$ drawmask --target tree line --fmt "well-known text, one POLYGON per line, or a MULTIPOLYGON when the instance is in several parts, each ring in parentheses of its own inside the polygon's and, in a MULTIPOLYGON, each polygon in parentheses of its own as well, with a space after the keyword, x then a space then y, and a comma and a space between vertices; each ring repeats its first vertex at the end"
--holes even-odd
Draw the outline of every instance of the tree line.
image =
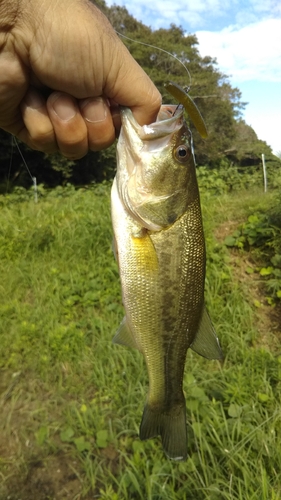
MULTIPOLYGON (((103 0, 93 2, 103 11, 117 32, 126 37, 121 38, 135 59, 148 74, 162 94, 164 103, 172 103, 174 99, 165 91, 164 83, 171 80, 183 87, 190 87, 190 95, 196 103, 204 118, 208 129, 208 140, 203 140, 190 122, 193 135, 197 164, 217 168, 226 162, 242 169, 248 166, 260 165, 261 154, 264 153, 273 166, 280 167, 280 161, 273 155, 270 147, 263 141, 259 140, 253 128, 246 124, 242 117, 242 112, 246 105, 241 99, 240 89, 231 86, 228 77, 219 70, 216 59, 200 55, 197 37, 193 34, 186 34, 182 28, 173 24, 167 29, 162 28, 154 31, 130 15, 126 8, 116 5, 109 8, 103 0), (183 65, 189 68, 187 72, 183 65), (156 47, 163 49, 158 51, 156 47), (139 44, 138 41, 147 45, 139 44)), ((78 185, 87 184, 113 178, 115 171, 115 145, 101 152, 89 152, 83 159, 71 161, 59 155, 49 155, 31 150, 21 142, 17 148, 13 138, 8 134, 0 130, 0 191, 4 192, 16 185, 31 186, 30 174, 25 166, 24 159, 32 176, 37 177, 37 182, 51 187, 69 182, 78 185)))

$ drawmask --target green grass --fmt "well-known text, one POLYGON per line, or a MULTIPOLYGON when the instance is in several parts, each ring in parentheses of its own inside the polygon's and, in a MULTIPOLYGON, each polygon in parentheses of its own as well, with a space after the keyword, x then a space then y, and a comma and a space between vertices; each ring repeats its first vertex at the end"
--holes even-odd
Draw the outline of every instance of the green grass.
POLYGON ((88 190, 57 189, 50 193, 43 192, 37 204, 23 191, 0 199, 0 424, 0 500, 94 499, 123 500, 274 500, 281 499, 280 475, 281 465, 281 421, 280 402, 281 358, 270 346, 258 347, 254 313, 248 300, 249 283, 242 287, 231 268, 228 250, 214 239, 213 232, 219 225, 229 221, 240 221, 259 205, 270 203, 273 197, 262 197, 258 194, 202 196, 208 255, 208 268, 206 284, 206 301, 226 356, 224 366, 203 359, 188 351, 184 384, 187 402, 187 419, 189 443, 189 459, 183 463, 175 463, 165 459, 158 439, 141 442, 138 437, 138 430, 147 391, 147 374, 142 356, 138 352, 110 343, 123 314, 118 274, 111 248, 112 233, 110 219, 109 187, 102 185, 88 190))

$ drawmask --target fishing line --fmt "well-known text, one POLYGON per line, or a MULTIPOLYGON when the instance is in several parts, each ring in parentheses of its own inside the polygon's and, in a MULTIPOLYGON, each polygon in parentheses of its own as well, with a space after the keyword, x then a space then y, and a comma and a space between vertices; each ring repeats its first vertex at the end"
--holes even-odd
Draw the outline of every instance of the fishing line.
POLYGON ((11 138, 11 150, 9 166, 8 173, 6 188, 6 195, 8 192, 9 184, 11 172, 12 161, 13 159, 14 144, 13 135, 11 138))
POLYGON ((17 141, 15 137, 13 137, 13 142, 16 146, 25 166, 29 174, 31 179, 32 179, 33 182, 33 178, 34 179, 30 171, 23 155, 21 151, 17 141))
POLYGON ((8 191, 8 187, 10 179, 12 162, 13 160, 14 146, 16 146, 26 168, 34 184, 34 182, 33 177, 30 171, 23 155, 21 151, 15 136, 12 136, 11 139, 11 152, 9 165, 7 183, 6 190, 6 194, 8 191))
POLYGON ((189 84, 186 88, 185 86, 185 90, 187 93, 190 89, 191 83, 192 81, 190 72, 187 67, 177 56, 162 48, 137 40, 135 40, 115 30, 116 33, 120 36, 132 42, 146 46, 163 52, 172 57, 180 63, 184 68, 188 75, 189 79, 189 84))
POLYGON ((32 181, 34 190, 34 200, 36 204, 38 200, 38 198, 37 181, 36 177, 32 176, 32 175, 26 162, 18 143, 15 137, 13 135, 13 140, 12 144, 14 145, 15 144, 22 159, 25 167, 32 181))
MULTIPOLYGON (((193 100, 189 95, 189 92, 191 84, 191 74, 186 66, 178 57, 162 48, 141 41, 135 40, 115 30, 118 35, 133 42, 161 51, 167 54, 175 59, 183 66, 189 77, 189 85, 183 88, 173 82, 168 82, 163 85, 168 91, 179 103, 183 105, 185 110, 189 116, 193 124, 203 139, 207 138, 208 134, 206 126, 201 114, 197 106, 193 100)), ((173 116, 176 114, 179 108, 179 104, 174 111, 173 116)))

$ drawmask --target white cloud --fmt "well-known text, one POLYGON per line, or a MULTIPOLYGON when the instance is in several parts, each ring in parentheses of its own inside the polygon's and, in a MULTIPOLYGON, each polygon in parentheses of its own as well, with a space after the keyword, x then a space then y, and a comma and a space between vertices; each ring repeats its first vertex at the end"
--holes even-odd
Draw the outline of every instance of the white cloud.
POLYGON ((155 0, 150 4, 145 0, 106 0, 109 7, 115 3, 125 6, 129 12, 137 19, 154 29, 163 28, 169 28, 170 24, 173 23, 186 29, 191 30, 200 27, 206 27, 210 18, 222 16, 227 10, 231 4, 230 0, 187 0, 183 3, 170 0, 155 0))
POLYGON ((203 31, 196 32, 199 42, 199 50, 202 56, 207 55, 217 58, 219 67, 225 73, 232 76, 236 82, 256 79, 266 81, 281 82, 281 19, 266 19, 240 28, 236 26, 231 26, 219 32, 203 31))
POLYGON ((281 151, 281 136, 280 132, 281 126, 281 119, 279 111, 271 108, 267 111, 263 111, 262 113, 256 108, 251 109, 251 106, 249 106, 249 110, 246 109, 245 115, 245 119, 248 124, 252 126, 260 139, 266 141, 271 147, 274 153, 281 151))
POLYGON ((262 18, 269 17, 280 17, 281 13, 281 4, 280 0, 196 0, 186 0, 183 2, 177 2, 170 0, 155 0, 150 3, 145 0, 107 0, 108 5, 118 4, 126 7, 130 14, 147 25, 155 29, 160 27, 167 28, 173 23, 180 25, 187 31, 202 29, 210 29, 210 31, 232 24, 237 24, 242 27, 247 24, 257 22, 262 18))

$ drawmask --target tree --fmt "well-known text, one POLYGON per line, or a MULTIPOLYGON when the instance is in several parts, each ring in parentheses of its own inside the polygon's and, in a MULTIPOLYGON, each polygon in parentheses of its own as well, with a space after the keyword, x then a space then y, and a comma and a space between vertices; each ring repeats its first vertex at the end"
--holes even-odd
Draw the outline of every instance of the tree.
MULTIPOLYGON (((212 166, 224 164, 223 159, 230 159, 231 164, 246 165, 257 161, 263 151, 268 158, 272 157, 271 148, 263 141, 259 141, 254 131, 240 117, 245 105, 241 100, 241 93, 238 88, 232 87, 227 76, 221 73, 214 58, 200 56, 197 37, 193 34, 186 34, 181 26, 171 25, 169 29, 162 28, 154 31, 130 15, 126 8, 116 5, 109 8, 103 0, 93 2, 104 12, 117 32, 128 37, 122 39, 135 59, 150 76, 162 94, 164 103, 175 102, 163 85, 171 79, 182 87, 190 87, 189 91, 205 120, 208 131, 208 139, 203 141, 191 122, 189 124, 193 134, 197 164, 212 166)), ((71 182, 78 184, 100 181, 104 179, 112 179, 115 173, 115 150, 114 146, 105 151, 89 153, 86 157, 74 162, 59 156, 49 156, 29 149, 22 144, 21 149, 32 176, 37 176, 37 183, 44 183, 49 186, 71 182)), ((32 181, 18 150, 12 147, 10 136, 0 131, 0 183, 3 189, 7 189, 7 177, 10 183, 18 183, 29 186, 32 181)))

